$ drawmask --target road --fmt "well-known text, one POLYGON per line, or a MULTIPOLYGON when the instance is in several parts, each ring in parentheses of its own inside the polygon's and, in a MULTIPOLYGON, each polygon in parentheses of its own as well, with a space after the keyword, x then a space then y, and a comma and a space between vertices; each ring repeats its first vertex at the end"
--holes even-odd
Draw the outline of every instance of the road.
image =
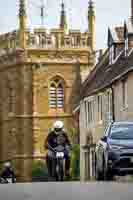
POLYGON ((50 200, 54 199, 55 200, 104 200, 133 200, 133 184, 125 183, 120 183, 112 182, 106 183, 98 182, 100 183, 94 182, 83 183, 75 182, 66 182, 62 183, 28 183, 22 184, 0 185, 0 200, 50 200))

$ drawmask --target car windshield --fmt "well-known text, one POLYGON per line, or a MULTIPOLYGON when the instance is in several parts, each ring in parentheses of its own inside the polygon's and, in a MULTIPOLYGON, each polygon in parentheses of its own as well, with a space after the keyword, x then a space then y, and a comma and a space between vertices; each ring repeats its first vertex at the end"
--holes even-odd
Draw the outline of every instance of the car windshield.
POLYGON ((119 125, 113 125, 111 129, 110 136, 111 139, 122 139, 124 140, 133 139, 133 124, 121 124, 119 125))

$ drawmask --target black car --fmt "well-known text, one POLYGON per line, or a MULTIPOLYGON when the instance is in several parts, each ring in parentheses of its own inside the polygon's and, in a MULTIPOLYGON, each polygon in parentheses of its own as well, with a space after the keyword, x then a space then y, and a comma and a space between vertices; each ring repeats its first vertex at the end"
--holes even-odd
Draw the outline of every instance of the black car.
POLYGON ((133 174, 133 122, 111 122, 107 128, 106 128, 104 136, 100 139, 96 146, 95 159, 95 171, 96 179, 99 180, 107 180, 112 179, 114 175, 122 175, 133 174))

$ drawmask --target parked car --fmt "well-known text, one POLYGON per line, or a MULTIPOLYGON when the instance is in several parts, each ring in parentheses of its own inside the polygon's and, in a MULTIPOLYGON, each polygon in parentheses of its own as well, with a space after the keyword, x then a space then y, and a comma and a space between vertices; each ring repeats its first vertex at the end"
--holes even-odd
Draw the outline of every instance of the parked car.
POLYGON ((133 174, 133 122, 113 122, 108 125, 108 126, 105 131, 104 135, 99 141, 96 146, 95 159, 95 170, 96 180, 106 180, 113 179, 114 175, 122 175, 133 174))

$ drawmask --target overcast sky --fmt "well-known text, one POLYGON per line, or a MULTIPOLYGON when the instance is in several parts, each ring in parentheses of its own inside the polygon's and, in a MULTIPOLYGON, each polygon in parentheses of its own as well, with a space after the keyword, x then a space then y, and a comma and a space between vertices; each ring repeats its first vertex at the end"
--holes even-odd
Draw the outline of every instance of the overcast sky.
MULTIPOLYGON (((123 21, 128 19, 130 16, 130 1, 132 0, 94 0, 96 9, 96 43, 97 49, 106 47, 107 36, 107 32, 108 26, 112 27, 116 25, 121 25, 125 22, 123 21)), ((87 29, 87 12, 88 0, 64 0, 66 4, 67 16, 70 29, 71 28, 77 28, 82 30, 80 31, 83 31, 87 29)), ((10 31, 16 29, 18 26, 18 21, 17 17, 18 13, 18 4, 19 0, 4 0, 6 1, 1 0, 0 13, 0 33, 10 31)), ((60 4, 61 0, 44 0, 46 6, 45 11, 45 16, 44 23, 45 21, 45 26, 49 28, 53 27, 57 27, 59 23, 60 4)), ((37 28, 40 24, 40 19, 39 15, 41 10, 37 7, 40 5, 41 0, 26 0, 28 9, 28 26, 33 28, 33 27, 37 26, 37 28)))

